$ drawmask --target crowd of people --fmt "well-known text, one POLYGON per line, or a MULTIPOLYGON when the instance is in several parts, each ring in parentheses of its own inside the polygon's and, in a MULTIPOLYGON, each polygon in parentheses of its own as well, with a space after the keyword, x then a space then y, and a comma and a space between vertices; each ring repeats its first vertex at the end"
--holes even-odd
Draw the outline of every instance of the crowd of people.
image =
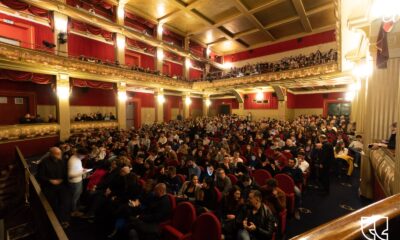
POLYGON ((24 124, 41 123, 52 123, 57 122, 57 119, 51 114, 49 114, 46 120, 42 118, 40 114, 32 115, 34 114, 27 113, 22 117, 20 118, 19 123, 24 124))
POLYGON ((222 72, 218 72, 210 73, 206 78, 208 81, 226 78, 230 78, 241 77, 251 75, 267 73, 283 71, 296 69, 324 64, 337 61, 337 50, 331 49, 327 52, 322 52, 318 50, 308 55, 302 54, 295 56, 285 57, 278 61, 274 62, 264 62, 253 64, 247 64, 241 67, 233 67, 226 73, 222 72))
MULTIPOLYGON (((172 121, 143 126, 139 129, 126 131, 110 130, 99 130, 72 136, 66 141, 51 149, 49 155, 40 162, 37 175, 45 193, 65 229, 69 226, 70 217, 79 217, 92 221, 105 223, 110 238, 121 239, 162 239, 160 224, 171 217, 172 210, 169 196, 174 196, 177 202, 186 201, 194 205, 198 214, 205 212, 212 212, 220 219, 225 239, 265 239, 280 238, 280 213, 288 207, 285 192, 278 187, 278 182, 273 178, 261 182, 254 179, 252 173, 260 169, 268 171, 270 175, 285 174, 295 181, 295 201, 294 218, 300 219, 302 191, 310 180, 325 194, 329 194, 330 172, 342 171, 343 164, 334 156, 353 158, 355 151, 362 155, 362 136, 354 136, 354 130, 346 117, 301 116, 290 122, 271 119, 253 121, 233 115, 172 121), (222 195, 222 200, 218 201, 218 195, 222 195)), ((347 167, 355 163, 349 161, 347 167)))
POLYGON ((95 113, 91 113, 89 114, 83 113, 84 114, 78 113, 74 119, 75 122, 86 121, 107 121, 116 120, 116 117, 112 112, 104 114, 103 114, 99 112, 95 113))

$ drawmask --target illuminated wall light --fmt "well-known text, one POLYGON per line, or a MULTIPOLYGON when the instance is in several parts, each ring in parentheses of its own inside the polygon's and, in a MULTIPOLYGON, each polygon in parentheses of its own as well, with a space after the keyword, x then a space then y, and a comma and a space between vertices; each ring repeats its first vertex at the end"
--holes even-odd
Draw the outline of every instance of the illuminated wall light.
POLYGON ((160 4, 158 5, 157 6, 157 11, 158 17, 161 17, 165 15, 166 13, 165 5, 164 4, 160 4))
POLYGON ((164 103, 165 102, 165 98, 164 95, 161 94, 157 96, 157 99, 158 103, 164 103))
POLYGON ((205 103, 208 108, 211 104, 211 100, 210 99, 206 99, 205 103))
POLYGON ((157 48, 157 59, 159 60, 163 60, 164 58, 164 56, 163 49, 159 48, 157 48))
POLYGON ((57 86, 57 95, 60 99, 65 100, 69 98, 70 94, 70 90, 68 86, 57 86))
POLYGON ((118 17, 123 19, 125 14, 124 8, 121 4, 121 6, 118 6, 117 13, 117 15, 118 17))
POLYGON ((255 99, 258 101, 263 101, 264 99, 264 95, 262 91, 260 89, 256 94, 255 99))
POLYGON ((69 19, 56 15, 54 17, 54 25, 56 30, 60 32, 65 33, 67 32, 68 20, 69 19))
POLYGON ((375 0, 371 8, 371 16, 374 18, 382 18, 382 21, 387 22, 395 22, 399 20, 400 16, 400 1, 396 0, 375 0))
POLYGON ((127 95, 125 91, 119 91, 118 94, 118 99, 121 101, 126 101, 127 99, 127 95))
POLYGON ((350 92, 346 92, 345 95, 345 100, 348 101, 352 101, 353 100, 355 96, 355 92, 353 91, 348 91, 350 92))
POLYGON ((209 55, 211 54, 211 51, 210 46, 207 46, 206 50, 206 54, 209 55))
POLYGON ((126 41, 124 36, 120 35, 121 36, 117 36, 116 41, 117 39, 116 43, 117 41, 117 47, 120 49, 124 49, 125 47, 126 41))
POLYGON ((160 22, 157 27, 157 33, 160 35, 162 35, 163 31, 163 23, 160 22))
POLYGON ((188 58, 185 59, 185 64, 186 68, 191 68, 192 66, 191 60, 188 58))
POLYGON ((234 65, 230 62, 226 62, 223 64, 223 68, 226 69, 231 69, 233 66, 234 65))
POLYGON ((190 96, 186 96, 185 100, 185 104, 188 105, 190 105, 192 102, 190 96))

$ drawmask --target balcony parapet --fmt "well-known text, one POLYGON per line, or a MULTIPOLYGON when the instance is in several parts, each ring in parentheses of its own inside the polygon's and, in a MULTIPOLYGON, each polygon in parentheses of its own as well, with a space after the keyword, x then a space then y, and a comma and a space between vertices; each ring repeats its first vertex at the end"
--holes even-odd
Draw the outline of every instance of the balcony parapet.
POLYGON ((78 133, 92 130, 97 129, 114 129, 118 128, 118 122, 116 121, 92 121, 90 122, 72 122, 71 125, 71 133, 78 133))
POLYGON ((58 134, 60 129, 59 125, 55 123, 37 123, 35 124, 22 124, 10 125, 0 126, 0 142, 11 141, 21 139, 27 139, 41 137, 58 134))
POLYGON ((17 70, 55 74, 60 72, 69 73, 71 77, 76 77, 94 80, 109 81, 114 81, 122 80, 134 84, 140 84, 146 86, 158 87, 165 85, 180 89, 188 89, 192 86, 190 83, 182 80, 178 80, 156 75, 131 70, 125 67, 120 67, 94 63, 84 61, 70 57, 57 56, 46 52, 24 48, 3 43, 0 43, 0 67, 2 67, 17 70))

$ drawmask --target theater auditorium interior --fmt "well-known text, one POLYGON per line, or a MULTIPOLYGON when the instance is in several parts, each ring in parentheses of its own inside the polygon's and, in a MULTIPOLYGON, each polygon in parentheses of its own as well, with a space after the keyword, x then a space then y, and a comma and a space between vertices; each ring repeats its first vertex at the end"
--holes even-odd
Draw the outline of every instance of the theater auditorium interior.
POLYGON ((70 240, 237 240, 400 239, 400 145, 396 134, 400 113, 400 0, 0 0, 0 239, 70 240))

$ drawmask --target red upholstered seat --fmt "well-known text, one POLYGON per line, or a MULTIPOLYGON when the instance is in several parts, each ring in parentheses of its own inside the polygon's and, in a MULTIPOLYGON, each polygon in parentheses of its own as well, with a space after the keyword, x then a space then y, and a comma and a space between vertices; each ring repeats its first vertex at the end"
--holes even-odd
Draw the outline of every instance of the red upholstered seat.
POLYGON ((277 174, 273 177, 277 180, 278 184, 278 187, 283 190, 286 194, 287 202, 287 207, 289 211, 289 213, 293 213, 294 212, 295 196, 294 190, 295 184, 293 180, 289 175, 285 174, 277 174))
POLYGON ((284 232, 285 234, 286 228, 287 213, 287 209, 285 209, 283 210, 279 213, 279 215, 280 230, 283 236, 284 232))
POLYGON ((204 213, 197 218, 193 225, 192 231, 189 235, 184 238, 186 240, 221 240, 221 224, 217 217, 212 213, 206 212, 208 213, 204 213))
POLYGON ((165 224, 162 228, 162 239, 169 240, 178 240, 184 239, 185 235, 189 233, 196 218, 196 211, 194 206, 189 202, 183 202, 178 205, 174 211, 173 216, 169 224, 165 224))
POLYGON ((182 184, 186 181, 186 177, 184 175, 180 174, 176 174, 177 178, 178 176, 182 184))
POLYGON ((230 178, 232 185, 234 185, 238 182, 238 178, 233 174, 228 174, 226 175, 230 178))
POLYGON ((145 180, 140 178, 139 180, 138 178, 138 184, 143 188, 145 184, 145 180))
POLYGON ((175 210, 176 206, 176 200, 175 196, 171 194, 167 194, 169 198, 171 205, 172 210, 175 210))
POLYGON ((293 159, 293 156, 290 152, 284 151, 281 153, 288 159, 293 159))
POLYGON ((266 184, 266 180, 272 178, 271 174, 266 170, 264 169, 258 169, 252 172, 252 176, 255 182, 260 186, 262 186, 266 184))
POLYGON ((176 167, 180 165, 178 160, 166 160, 165 165, 168 166, 175 166, 176 167))
POLYGON ((217 206, 221 203, 222 199, 222 194, 217 187, 214 187, 214 190, 216 194, 217 202, 216 206, 217 206))

